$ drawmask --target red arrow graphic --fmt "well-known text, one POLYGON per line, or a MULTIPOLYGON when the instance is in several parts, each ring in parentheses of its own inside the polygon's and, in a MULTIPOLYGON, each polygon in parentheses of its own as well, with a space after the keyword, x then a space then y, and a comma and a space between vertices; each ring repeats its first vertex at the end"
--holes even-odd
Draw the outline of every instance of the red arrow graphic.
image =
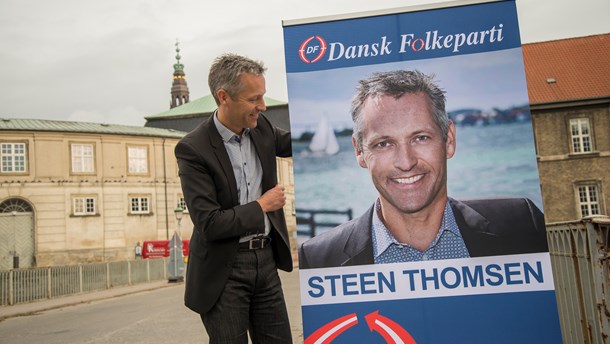
POLYGON ((416 342, 408 332, 397 323, 390 319, 379 314, 379 310, 365 316, 366 321, 371 331, 376 331, 381 334, 388 344, 416 344, 416 342))
POLYGON ((327 344, 332 342, 336 337, 349 328, 357 324, 358 320, 356 314, 352 313, 337 319, 325 325, 317 330, 304 340, 304 344, 327 344))

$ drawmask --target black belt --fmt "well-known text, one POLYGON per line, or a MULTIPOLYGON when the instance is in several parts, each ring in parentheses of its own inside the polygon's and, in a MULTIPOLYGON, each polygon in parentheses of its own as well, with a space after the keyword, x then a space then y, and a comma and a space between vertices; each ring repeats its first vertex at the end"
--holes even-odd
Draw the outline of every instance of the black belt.
POLYGON ((253 250, 260 249, 266 247, 270 244, 271 240, 269 237, 263 237, 261 238, 255 238, 248 240, 249 241, 239 243, 239 249, 242 250, 253 250))

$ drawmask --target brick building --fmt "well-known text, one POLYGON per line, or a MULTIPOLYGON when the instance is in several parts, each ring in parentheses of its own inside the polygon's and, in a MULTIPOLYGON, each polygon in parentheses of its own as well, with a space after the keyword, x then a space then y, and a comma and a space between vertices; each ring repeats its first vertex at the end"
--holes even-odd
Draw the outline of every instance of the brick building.
POLYGON ((544 209, 547 223, 573 220, 592 215, 609 215, 610 197, 610 34, 597 35, 522 45, 532 117, 544 209))

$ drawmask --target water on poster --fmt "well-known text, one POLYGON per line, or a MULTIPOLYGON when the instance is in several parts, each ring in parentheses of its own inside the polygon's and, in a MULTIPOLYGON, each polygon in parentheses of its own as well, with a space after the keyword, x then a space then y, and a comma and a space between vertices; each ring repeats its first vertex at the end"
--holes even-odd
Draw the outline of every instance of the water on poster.
MULTIPOLYGON (((483 126, 457 126, 457 148, 455 156, 448 161, 448 190, 449 196, 460 200, 477 198, 500 197, 526 197, 531 199, 542 209, 539 181, 531 122, 483 126)), ((371 206, 377 195, 367 170, 358 166, 351 142, 351 136, 337 136, 340 149, 336 155, 326 156, 307 154, 308 142, 294 141, 293 146, 296 205, 298 215, 300 209, 326 209, 343 211, 351 208, 356 218, 371 206)), ((334 216, 330 221, 345 221, 334 216)), ((321 228, 318 232, 329 229, 321 228)))

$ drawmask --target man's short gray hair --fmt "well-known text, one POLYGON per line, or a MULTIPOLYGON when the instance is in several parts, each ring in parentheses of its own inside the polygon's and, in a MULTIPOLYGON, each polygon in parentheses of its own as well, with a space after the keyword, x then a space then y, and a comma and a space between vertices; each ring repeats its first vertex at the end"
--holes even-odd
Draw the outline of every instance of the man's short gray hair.
POLYGON ((216 93, 219 89, 223 89, 228 93, 231 98, 235 98, 241 90, 240 76, 244 73, 249 73, 257 75, 264 75, 266 69, 262 62, 252 60, 246 57, 234 54, 223 54, 215 59, 210 69, 208 77, 208 85, 217 105, 221 104, 216 93))
POLYGON ((430 99, 433 110, 433 117, 435 122, 441 130, 443 138, 446 142, 449 125, 449 120, 445 110, 445 92, 437 86, 433 76, 428 76, 416 70, 411 71, 403 70, 397 70, 386 72, 376 72, 366 79, 360 80, 357 88, 357 92, 352 101, 351 106, 351 111, 352 119, 354 123, 353 134, 356 141, 358 150, 362 151, 363 122, 361 113, 366 101, 379 96, 391 96, 397 99, 407 93, 416 93, 421 92, 426 94, 430 99))

